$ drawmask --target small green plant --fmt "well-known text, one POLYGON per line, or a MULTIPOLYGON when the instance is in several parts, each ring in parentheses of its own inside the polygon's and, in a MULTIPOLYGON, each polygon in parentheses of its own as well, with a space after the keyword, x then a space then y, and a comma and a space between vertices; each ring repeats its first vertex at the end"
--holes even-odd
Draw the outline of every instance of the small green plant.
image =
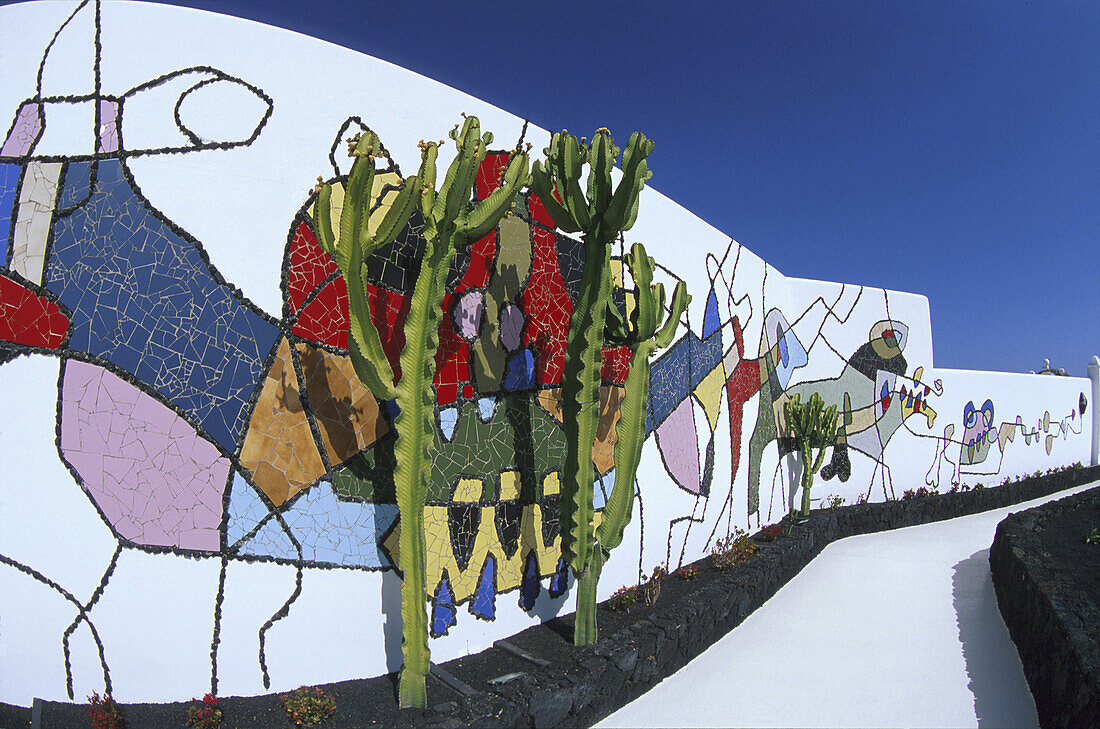
POLYGON ((916 496, 916 492, 912 489, 908 489, 903 492, 902 500, 913 500, 916 496))
POLYGON ((1094 545, 1100 545, 1100 529, 1094 527, 1092 530, 1085 535, 1083 540, 1085 544, 1094 545))
POLYGON ((980 490, 984 488, 984 487, 983 483, 979 482, 978 482, 973 485, 973 490, 980 490))
POLYGON ((861 493, 857 498, 856 504, 864 504, 868 503, 870 495, 869 493, 861 493))
MULTIPOLYGON (((810 509, 810 495, 814 477, 822 466, 826 448, 834 443, 837 431, 838 414, 836 404, 825 408, 823 399, 815 391, 806 403, 802 403, 798 394, 785 403, 784 408, 787 436, 794 439, 802 460, 803 468, 801 484, 802 490, 802 503, 800 516, 807 519, 810 509), (816 460, 812 457, 814 448, 818 449, 816 460)), ((792 503, 791 516, 793 522, 795 511, 792 503)))
MULTIPOLYGON (((739 528, 735 528, 733 533, 722 539, 716 540, 711 552, 712 559, 715 566, 720 569, 726 569, 746 561, 758 551, 759 547, 753 539, 739 528)), ((762 533, 774 528, 778 534, 779 528, 777 524, 772 527, 766 527, 762 533)), ((767 541, 775 541, 773 537, 767 541)))
POLYGON ((122 729, 124 722, 120 709, 108 691, 102 697, 96 692, 87 698, 89 706, 88 711, 93 729, 122 729))
POLYGON ((653 606, 659 597, 661 590, 661 585, 664 578, 668 576, 667 570, 662 565, 657 565, 649 579, 640 586, 641 596, 646 605, 653 606))
POLYGON ((318 725, 334 715, 336 707, 334 698, 326 695, 319 687, 307 687, 303 686, 288 694, 280 695, 280 700, 289 719, 294 725, 310 727, 318 725))
POLYGON ((623 612, 638 602, 638 586, 624 586, 615 591, 609 599, 607 605, 610 610, 617 612, 623 612))
POLYGON ((208 692, 197 706, 189 706, 187 710, 188 714, 187 725, 201 729, 221 729, 222 711, 218 707, 216 698, 208 692))
POLYGON ((844 503, 844 499, 840 496, 836 494, 831 494, 826 497, 825 501, 826 507, 831 509, 841 507, 844 503))

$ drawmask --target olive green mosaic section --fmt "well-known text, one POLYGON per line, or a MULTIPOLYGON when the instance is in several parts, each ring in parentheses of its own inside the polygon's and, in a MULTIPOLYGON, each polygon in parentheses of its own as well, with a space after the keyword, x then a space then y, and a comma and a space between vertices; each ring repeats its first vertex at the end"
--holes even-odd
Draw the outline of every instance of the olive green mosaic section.
MULTIPOLYGON (((565 454, 565 439, 561 426, 537 404, 536 392, 507 394, 499 397, 489 421, 482 420, 476 403, 462 403, 452 442, 445 441, 439 429, 435 428, 432 476, 427 497, 427 503, 450 503, 456 483, 463 478, 485 479, 481 503, 498 501, 501 472, 515 471, 520 475, 520 503, 533 503, 543 496, 541 485, 546 474, 559 470, 565 454)), ((359 454, 333 473, 333 484, 339 496, 379 503, 395 503, 392 479, 394 439, 387 436, 370 449, 359 454)))

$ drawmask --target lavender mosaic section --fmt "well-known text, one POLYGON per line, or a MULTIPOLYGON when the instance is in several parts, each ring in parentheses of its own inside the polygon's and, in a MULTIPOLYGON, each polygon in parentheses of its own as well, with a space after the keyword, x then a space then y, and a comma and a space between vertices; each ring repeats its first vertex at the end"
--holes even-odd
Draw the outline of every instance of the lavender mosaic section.
MULTIPOLYGON (((397 519, 398 507, 394 504, 379 504, 340 500, 329 482, 319 482, 304 493, 281 515, 291 533, 301 546, 303 560, 315 563, 327 563, 353 567, 386 568, 392 566, 378 546, 397 519)), ((256 492, 242 478, 236 477, 232 487, 227 528, 227 544, 233 545, 249 534, 269 511, 256 492)), ((252 538, 239 545, 239 554, 296 560, 298 555, 286 532, 276 519, 268 519, 252 538)))
POLYGON ((701 490, 701 480, 699 464, 699 450, 697 433, 690 399, 685 399, 656 430, 656 440, 667 470, 679 486, 692 493, 699 494, 701 490))
POLYGON ((95 365, 70 360, 66 362, 61 391, 61 451, 66 460, 80 476, 88 493, 120 536, 139 545, 218 551, 223 492, 230 465, 214 445, 199 437, 193 427, 166 406, 110 372, 95 365))
POLYGON ((198 249, 175 232, 148 208, 126 178, 121 162, 107 159, 99 161, 95 185, 87 202, 56 222, 47 278, 49 287, 72 313, 70 348, 97 355, 154 387, 195 420, 227 452, 233 452, 247 421, 246 405, 261 374, 263 362, 276 337, 276 328, 245 305, 228 287, 217 283, 198 249))
POLYGON ((42 115, 41 104, 36 102, 27 102, 20 107, 12 129, 2 148, 0 148, 0 156, 7 157, 16 157, 25 155, 30 151, 42 131, 42 115))
POLYGON ((100 123, 98 137, 98 153, 110 153, 118 150, 118 102, 101 98, 99 105, 100 123))

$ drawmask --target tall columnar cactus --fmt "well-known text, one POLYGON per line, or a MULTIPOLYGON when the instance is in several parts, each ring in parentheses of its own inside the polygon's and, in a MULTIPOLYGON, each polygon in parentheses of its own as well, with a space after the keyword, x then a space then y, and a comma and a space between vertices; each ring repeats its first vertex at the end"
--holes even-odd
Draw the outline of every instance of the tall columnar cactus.
MULTIPOLYGON (((528 159, 525 150, 515 149, 498 188, 486 199, 471 206, 477 172, 493 137, 489 132, 482 135, 477 117, 467 117, 460 131, 457 124, 450 134, 458 150, 437 193, 435 186, 438 144, 421 142, 422 159, 419 174, 408 179, 376 226, 370 196, 374 170, 373 155, 381 150, 374 135, 360 137, 352 149, 357 158, 347 184, 338 241, 322 221, 320 234, 324 247, 333 252, 347 283, 351 324, 349 342, 357 374, 379 399, 395 399, 397 407, 394 481, 400 516, 398 560, 402 573, 403 664, 399 685, 400 706, 426 707, 425 679, 430 665, 425 584, 425 546, 423 512, 430 477, 435 397, 432 389, 447 276, 458 249, 490 232, 512 207, 517 194, 528 182, 528 159), (400 354, 401 377, 396 383, 372 322, 361 271, 369 251, 394 239, 415 208, 423 214, 425 248, 415 282, 404 330, 406 343, 400 354)), ((318 218, 327 222, 332 189, 323 185, 318 197, 318 218)))
POLYGON ((650 381, 650 358, 657 350, 667 347, 671 342, 680 319, 691 299, 683 282, 677 282, 667 317, 665 317, 665 290, 663 284, 653 284, 654 260, 647 255, 643 244, 635 243, 624 259, 635 285, 634 307, 626 320, 612 303, 608 305, 609 320, 606 327, 607 338, 612 344, 628 346, 632 353, 616 430, 617 440, 614 456, 615 468, 615 484, 605 506, 602 521, 595 534, 601 559, 606 559, 610 551, 621 543, 624 529, 630 520, 634 493, 633 486, 645 437, 646 406, 650 381))
POLYGON ((611 285, 610 276, 611 245, 621 232, 631 228, 637 216, 639 195, 651 174, 645 161, 654 144, 638 131, 631 135, 623 158, 622 179, 614 190, 610 173, 620 154, 607 128, 597 129, 590 144, 564 132, 554 134, 549 147, 545 149, 546 160, 533 165, 531 187, 545 205, 556 226, 567 233, 581 233, 586 252, 580 292, 570 322, 563 377, 563 422, 568 444, 561 486, 562 549, 579 584, 574 639, 576 644, 589 644, 596 640, 595 587, 603 561, 594 535, 593 479, 592 451, 598 423, 603 340, 611 285), (588 164, 587 189, 582 189, 580 178, 584 164, 588 164))
MULTIPOLYGON (((795 440, 802 459, 803 469, 801 482, 802 492, 801 517, 808 517, 810 509, 810 495, 814 477, 821 467, 827 447, 836 440, 838 414, 836 404, 823 409, 824 404, 820 395, 815 392, 806 403, 801 403, 797 394, 783 405, 786 422, 787 436, 795 440), (812 459, 814 447, 819 449, 816 459, 812 459)), ((792 504, 791 515, 793 521, 794 509, 792 504)))

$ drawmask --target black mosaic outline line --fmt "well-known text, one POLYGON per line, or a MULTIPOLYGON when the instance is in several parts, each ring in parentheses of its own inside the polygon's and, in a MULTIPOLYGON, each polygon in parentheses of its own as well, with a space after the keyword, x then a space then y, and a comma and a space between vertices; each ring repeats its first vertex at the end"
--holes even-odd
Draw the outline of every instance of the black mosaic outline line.
MULTIPOLYGON (((42 97, 42 83, 45 65, 49 54, 59 36, 80 11, 86 7, 90 0, 82 0, 63 23, 57 29, 44 50, 39 66, 36 77, 36 93, 35 100, 40 100, 42 97)), ((45 127, 45 120, 42 116, 40 106, 40 119, 43 131, 45 127)), ((94 40, 98 41, 98 37, 94 40)))
POLYGON ((221 79, 214 78, 201 80, 194 84, 179 95, 173 108, 173 119, 180 132, 191 141, 193 145, 197 147, 203 144, 203 140, 199 137, 183 123, 180 117, 180 109, 186 99, 190 94, 199 90, 204 86, 221 81, 221 79))
POLYGON ((211 695, 216 697, 218 685, 218 650, 220 646, 220 638, 222 611, 224 600, 226 575, 229 558, 223 549, 221 554, 218 584, 214 605, 213 616, 213 631, 210 650, 211 666, 211 695))
POLYGON ((101 146, 102 139, 101 134, 102 129, 101 108, 102 83, 101 68, 102 49, 101 42, 101 0, 95 0, 93 21, 94 31, 94 58, 93 67, 94 81, 93 90, 95 101, 93 110, 94 118, 94 128, 93 133, 94 151, 98 152, 101 146))
POLYGON ((81 622, 89 620, 87 614, 94 606, 104 591, 117 565, 118 559, 122 550, 122 545, 118 544, 107 568, 88 602, 84 605, 82 610, 64 632, 62 641, 65 666, 67 695, 71 701, 74 697, 73 681, 70 658, 70 644, 69 639, 81 622))
POLYGON ((0 553, 0 564, 7 565, 49 587, 57 592, 76 607, 79 615, 83 616, 88 625, 97 646, 100 660, 104 675, 105 693, 111 693, 111 684, 108 666, 105 657, 104 646, 91 618, 87 615, 84 606, 68 591, 36 570, 0 553))
POLYGON ((324 344, 346 355, 351 350, 308 338, 293 332, 293 327, 298 326, 300 318, 306 308, 316 300, 327 286, 342 277, 341 271, 337 270, 328 275, 304 299, 300 308, 285 319, 287 325, 290 329, 290 335, 302 340, 303 342, 313 344, 324 344))
MULTIPOLYGON (((266 645, 266 633, 275 623, 288 615, 291 607, 301 593, 302 585, 303 568, 300 563, 296 568, 295 589, 286 601, 268 620, 260 629, 258 633, 259 649, 258 657, 262 675, 263 684, 265 689, 270 689, 270 678, 266 661, 265 651, 266 645)), ((299 561, 302 561, 302 550, 300 544, 283 518, 281 514, 276 513, 275 517, 297 552, 299 561)))
POLYGON ((644 515, 643 502, 640 484, 636 476, 634 482, 634 496, 637 501, 638 509, 639 536, 638 557, 638 580, 639 584, 645 579, 645 575, 643 571, 644 549, 645 540, 644 527, 644 515))
MULTIPOLYGON (((69 472, 77 486, 81 489, 116 541, 128 548, 152 554, 170 553, 181 557, 198 559, 217 555, 218 551, 181 548, 167 545, 149 545, 137 543, 119 533, 91 493, 78 471, 67 459, 61 445, 61 432, 64 378, 68 361, 73 360, 102 367, 94 358, 85 357, 83 353, 70 350, 61 354, 57 390, 55 417, 55 447, 59 459, 69 472)), ((223 454, 218 447, 219 457, 228 460, 231 474, 236 464, 234 459, 223 454)), ((199 436, 216 447, 214 443, 197 432, 199 436)), ((121 378, 129 384, 135 383, 125 378, 121 378)), ((142 389, 143 394, 151 394, 142 389)))

